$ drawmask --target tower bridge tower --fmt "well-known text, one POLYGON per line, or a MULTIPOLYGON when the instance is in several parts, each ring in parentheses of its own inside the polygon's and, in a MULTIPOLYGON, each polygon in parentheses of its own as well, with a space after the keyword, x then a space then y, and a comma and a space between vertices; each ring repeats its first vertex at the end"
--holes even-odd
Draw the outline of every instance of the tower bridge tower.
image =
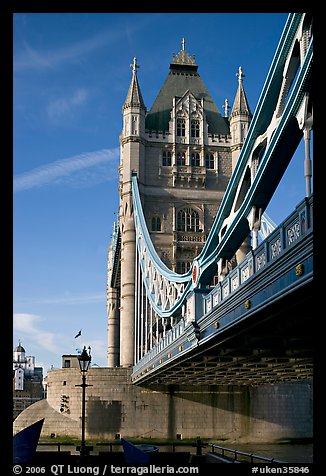
POLYGON ((155 248, 163 262, 172 270, 180 274, 188 271, 194 258, 200 253, 209 232, 238 156, 251 120, 251 114, 243 87, 243 70, 239 67, 238 78, 238 87, 230 117, 226 100, 223 117, 199 74, 195 58, 186 51, 184 38, 181 51, 173 55, 168 74, 150 110, 146 109, 137 77, 139 66, 135 57, 131 65, 132 77, 128 92, 122 109, 123 127, 120 137, 119 192, 120 198, 118 221, 115 225, 108 255, 107 309, 108 313, 108 366, 133 366, 134 350, 135 275, 136 246, 132 199, 131 178, 133 173, 137 173, 141 198, 148 229, 155 248))

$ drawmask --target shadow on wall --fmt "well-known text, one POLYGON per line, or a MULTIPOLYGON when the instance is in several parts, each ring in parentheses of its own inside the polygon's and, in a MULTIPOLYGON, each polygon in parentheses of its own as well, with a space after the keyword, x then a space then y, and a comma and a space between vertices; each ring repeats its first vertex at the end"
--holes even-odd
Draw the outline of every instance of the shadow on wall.
POLYGON ((175 385, 150 387, 152 389, 169 395, 168 414, 169 434, 175 433, 175 413, 186 407, 185 401, 193 403, 192 412, 199 411, 203 419, 212 411, 211 421, 213 426, 216 419, 220 418, 219 410, 229 412, 233 418, 237 415, 245 418, 241 420, 243 426, 242 431, 245 433, 249 431, 249 421, 254 422, 256 428, 259 421, 279 425, 300 433, 306 436, 312 434, 313 412, 313 380, 295 382, 287 382, 276 385, 262 385, 257 387, 237 386, 220 386, 216 385, 206 386, 191 386, 175 385), (179 400, 184 402, 181 406, 179 400))
POLYGON ((120 432, 121 427, 122 405, 122 401, 104 401, 99 398, 93 397, 87 402, 87 409, 88 417, 86 421, 87 423, 87 431, 90 433, 107 433, 109 427, 111 432, 116 433, 120 432))

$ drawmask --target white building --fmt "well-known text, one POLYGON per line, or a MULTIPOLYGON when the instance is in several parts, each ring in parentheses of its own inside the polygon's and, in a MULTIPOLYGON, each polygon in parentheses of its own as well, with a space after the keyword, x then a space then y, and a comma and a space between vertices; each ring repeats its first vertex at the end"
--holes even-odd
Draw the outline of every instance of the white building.
POLYGON ((35 366, 35 356, 27 356, 24 348, 20 342, 13 352, 13 418, 15 419, 17 415, 27 407, 33 403, 44 398, 43 381, 43 368, 35 366))

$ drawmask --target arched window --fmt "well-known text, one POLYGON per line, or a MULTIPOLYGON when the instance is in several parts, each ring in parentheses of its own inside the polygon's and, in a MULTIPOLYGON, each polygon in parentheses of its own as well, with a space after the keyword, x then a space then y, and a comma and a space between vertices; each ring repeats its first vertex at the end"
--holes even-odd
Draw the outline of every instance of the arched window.
POLYGON ((199 120, 192 120, 191 123, 191 137, 199 137, 200 135, 200 125, 199 120))
POLYGON ((161 231, 161 221, 160 217, 156 216, 154 216, 153 218, 152 216, 151 230, 154 231, 161 231))
POLYGON ((171 151, 166 151, 164 150, 162 154, 162 165, 165 166, 171 166, 171 151))
POLYGON ((186 136, 185 135, 185 119, 178 118, 177 121, 177 136, 182 137, 186 136))
POLYGON ((199 232, 200 231, 199 220, 199 216, 198 212, 197 212, 191 208, 185 208, 180 210, 179 209, 177 216, 177 231, 199 232))
POLYGON ((212 154, 206 154, 205 159, 205 165, 206 169, 213 169, 215 168, 214 159, 214 155, 212 154))
POLYGON ((185 274, 191 267, 191 262, 189 261, 177 261, 177 273, 180 274, 185 274))
POLYGON ((196 167, 200 166, 200 157, 199 153, 192 153, 191 156, 191 165, 194 166, 198 166, 196 167))
POLYGON ((177 155, 177 164, 178 166, 182 166, 186 165, 186 161, 185 152, 178 152, 177 155))

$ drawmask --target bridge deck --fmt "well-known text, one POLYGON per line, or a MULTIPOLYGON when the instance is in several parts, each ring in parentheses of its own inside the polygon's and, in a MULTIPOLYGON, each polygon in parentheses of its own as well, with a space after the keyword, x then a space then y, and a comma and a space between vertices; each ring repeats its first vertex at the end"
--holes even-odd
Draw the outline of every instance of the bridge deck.
MULTIPOLYGON (((206 307, 212 296, 198 292, 196 296, 198 300, 195 321, 183 324, 182 332, 173 334, 170 330, 163 342, 150 352, 133 368, 132 383, 160 384, 219 385, 253 385, 306 379, 312 377, 313 370, 312 353, 312 293, 313 271, 313 233, 311 225, 302 229, 297 240, 289 246, 275 259, 270 259, 266 265, 243 283, 216 306, 206 307), (198 309, 203 309, 200 315, 198 309)), ((288 219, 275 232, 275 236, 283 229, 287 229, 288 219)), ((300 216, 300 205, 294 213, 300 216)), ((307 223, 311 222, 309 210, 307 223)))

